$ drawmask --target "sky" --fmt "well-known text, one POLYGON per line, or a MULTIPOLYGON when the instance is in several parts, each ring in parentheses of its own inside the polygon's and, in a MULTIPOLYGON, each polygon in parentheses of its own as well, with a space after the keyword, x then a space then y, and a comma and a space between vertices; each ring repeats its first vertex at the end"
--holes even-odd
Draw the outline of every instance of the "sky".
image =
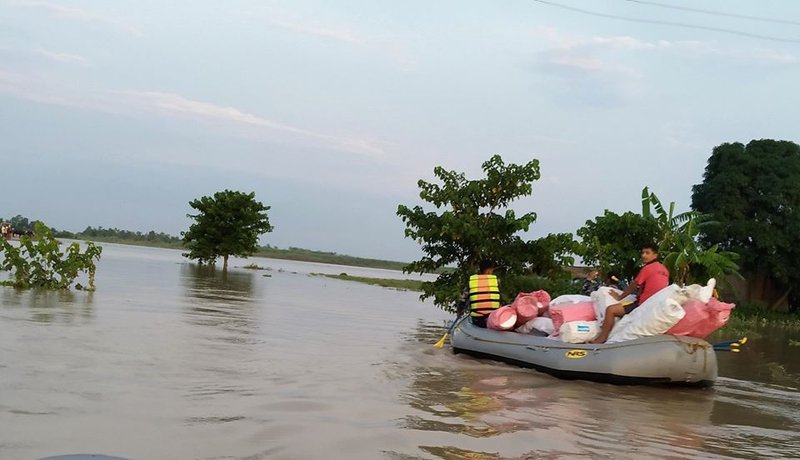
POLYGON ((224 189, 251 191, 267 206, 274 229, 261 243, 282 247, 291 246, 407 261, 421 255, 418 244, 403 237, 404 224, 396 215, 397 204, 420 205, 417 180, 432 180, 436 165, 480 178, 482 162, 499 153, 507 163, 540 160, 542 176, 531 194, 511 205, 518 212, 536 211, 537 220, 525 237, 534 238, 555 232, 572 232, 607 209, 617 212, 640 209, 640 192, 645 185, 681 210, 690 206, 691 186, 698 183, 714 145, 765 138, 799 141, 800 99, 800 2, 785 0, 632 1, 628 0, 338 1, 102 1, 0 0, 0 217, 20 214, 42 220, 54 228, 78 231, 89 225, 178 234, 190 226, 188 201, 224 189))

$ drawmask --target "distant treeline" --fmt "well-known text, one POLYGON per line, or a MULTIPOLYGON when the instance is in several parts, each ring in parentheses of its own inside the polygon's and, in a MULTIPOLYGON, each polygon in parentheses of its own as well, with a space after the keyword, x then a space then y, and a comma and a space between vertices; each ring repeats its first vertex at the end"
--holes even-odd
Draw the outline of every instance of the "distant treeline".
POLYGON ((0 217, 0 223, 9 223, 13 229, 19 232, 32 232, 35 220, 32 221, 25 217, 20 215, 18 215, 8 219, 0 217))
POLYGON ((181 238, 165 233, 152 231, 146 232, 132 231, 113 228, 93 227, 89 226, 81 232, 76 233, 60 230, 54 232, 56 237, 60 238, 79 239, 104 242, 121 243, 132 243, 150 246, 155 246, 173 248, 178 248, 182 247, 182 242, 181 238))
MULTIPOLYGON (((162 232, 151 231, 147 232, 133 231, 120 229, 88 226, 83 231, 75 232, 53 229, 54 237, 59 238, 125 244, 176 249, 183 249, 182 238, 162 232)), ((395 270, 401 270, 407 263, 401 262, 350 256, 327 251, 319 251, 294 247, 283 249, 267 245, 259 248, 255 256, 279 259, 362 267, 395 270)), ((32 230, 34 221, 22 216, 16 216, 9 220, 14 227, 24 231, 32 230)))
MULTIPOLYGON (((146 246, 179 249, 183 249, 182 238, 165 233, 152 231, 143 232, 124 230, 113 228, 93 227, 89 226, 85 230, 75 233, 67 231, 53 231, 56 237, 61 238, 146 246)), ((293 247, 283 249, 267 245, 259 248, 254 256, 300 261, 395 270, 401 270, 407 264, 402 262, 356 257, 325 251, 319 251, 293 247)))
POLYGON ((407 263, 403 262, 364 258, 344 255, 333 252, 318 251, 294 247, 290 247, 287 249, 281 249, 267 245, 259 248, 255 255, 262 257, 275 258, 279 259, 342 265, 395 270, 402 270, 407 263))

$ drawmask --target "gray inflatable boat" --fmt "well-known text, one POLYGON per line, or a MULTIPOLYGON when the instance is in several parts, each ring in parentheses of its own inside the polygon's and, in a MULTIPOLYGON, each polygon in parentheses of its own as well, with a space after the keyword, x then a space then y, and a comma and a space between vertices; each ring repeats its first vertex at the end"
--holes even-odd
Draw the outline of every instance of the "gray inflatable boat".
POLYGON ((491 330, 474 326, 465 316, 457 320, 453 328, 450 342, 455 353, 463 353, 503 361, 544 372, 563 379, 579 379, 618 384, 674 384, 696 386, 711 386, 718 375, 716 355, 711 344, 699 338, 660 335, 611 344, 572 344, 534 335, 491 330))

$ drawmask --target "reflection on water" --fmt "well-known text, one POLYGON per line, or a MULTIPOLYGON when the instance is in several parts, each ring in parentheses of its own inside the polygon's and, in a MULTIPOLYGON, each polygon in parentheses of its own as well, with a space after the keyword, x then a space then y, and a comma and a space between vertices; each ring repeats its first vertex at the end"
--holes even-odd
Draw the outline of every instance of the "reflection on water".
POLYGON ((181 265, 181 278, 186 288, 188 296, 211 301, 221 304, 247 302, 253 299, 253 273, 237 271, 223 272, 214 266, 185 263, 181 265))
MULTIPOLYGON (((596 458, 601 455, 616 458, 668 457, 679 458, 701 457, 710 458, 746 457, 760 458, 769 452, 771 457, 792 456, 800 446, 800 440, 795 431, 800 424, 800 402, 794 389, 779 390, 771 386, 725 379, 713 389, 626 387, 556 379, 536 372, 502 364, 434 350, 430 346, 441 329, 420 324, 414 333, 407 336, 403 351, 416 356, 408 361, 408 367, 397 372, 411 375, 407 391, 402 396, 412 411, 397 422, 405 430, 463 435, 474 439, 475 448, 469 449, 463 441, 452 444, 420 444, 417 449, 435 458, 447 459, 596 458), (450 360, 439 354, 446 353, 450 360)), ((389 451, 390 458, 404 458, 408 453, 389 451)))
POLYGON ((241 333, 248 334, 257 326, 253 316, 257 306, 253 303, 254 294, 253 273, 233 271, 225 273, 213 266, 190 264, 182 264, 180 278, 185 289, 188 302, 186 316, 189 321, 195 324, 222 327, 241 333))
POLYGON ((18 289, 7 287, 0 287, 0 297, 2 304, 7 308, 13 307, 22 308, 27 312, 31 321, 42 323, 70 323, 78 321, 91 319, 94 313, 93 308, 94 292, 63 290, 28 289, 18 289))

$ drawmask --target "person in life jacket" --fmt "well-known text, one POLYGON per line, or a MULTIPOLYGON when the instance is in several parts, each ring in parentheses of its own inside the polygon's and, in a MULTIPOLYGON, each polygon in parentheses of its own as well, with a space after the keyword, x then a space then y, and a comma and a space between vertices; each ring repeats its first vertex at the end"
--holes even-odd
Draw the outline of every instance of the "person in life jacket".
POLYGON ((479 274, 471 275, 469 281, 469 287, 468 296, 471 320, 476 325, 480 327, 486 327, 486 322, 490 313, 501 306, 499 286, 497 276, 493 274, 495 268, 493 263, 489 261, 482 261, 479 267, 479 274))

